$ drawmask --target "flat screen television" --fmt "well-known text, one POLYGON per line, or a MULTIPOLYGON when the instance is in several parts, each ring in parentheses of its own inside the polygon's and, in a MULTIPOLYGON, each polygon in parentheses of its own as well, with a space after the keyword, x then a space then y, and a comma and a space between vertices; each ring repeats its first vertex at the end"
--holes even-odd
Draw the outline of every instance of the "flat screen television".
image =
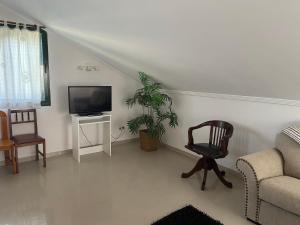
POLYGON ((72 114, 87 115, 91 115, 100 114, 105 111, 112 111, 112 87, 110 86, 68 86, 69 109, 69 113, 72 114))

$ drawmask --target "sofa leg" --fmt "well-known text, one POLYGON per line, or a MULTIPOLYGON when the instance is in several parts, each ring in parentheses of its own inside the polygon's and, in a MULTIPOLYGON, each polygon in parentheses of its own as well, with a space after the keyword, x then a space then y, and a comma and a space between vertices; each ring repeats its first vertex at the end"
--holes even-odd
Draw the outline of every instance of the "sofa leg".
POLYGON ((251 219, 247 217, 247 220, 257 225, 262 225, 260 223, 256 222, 251 219))

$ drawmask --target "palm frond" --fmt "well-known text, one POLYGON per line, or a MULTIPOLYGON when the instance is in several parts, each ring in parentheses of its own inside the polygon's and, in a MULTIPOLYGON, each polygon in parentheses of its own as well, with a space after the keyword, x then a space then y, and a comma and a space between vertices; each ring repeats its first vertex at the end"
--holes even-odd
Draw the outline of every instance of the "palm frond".
POLYGON ((139 116, 134 119, 128 121, 127 123, 129 130, 132 134, 136 134, 142 126, 147 129, 149 134, 154 138, 161 138, 166 131, 166 130, 163 124, 163 120, 168 120, 168 126, 175 128, 178 124, 177 115, 172 110, 172 101, 171 97, 166 94, 162 92, 162 88, 160 83, 156 82, 150 78, 147 74, 143 72, 139 72, 139 78, 143 86, 142 88, 138 89, 132 97, 126 99, 126 103, 128 106, 130 108, 137 104, 142 105, 144 109, 144 114, 139 116))

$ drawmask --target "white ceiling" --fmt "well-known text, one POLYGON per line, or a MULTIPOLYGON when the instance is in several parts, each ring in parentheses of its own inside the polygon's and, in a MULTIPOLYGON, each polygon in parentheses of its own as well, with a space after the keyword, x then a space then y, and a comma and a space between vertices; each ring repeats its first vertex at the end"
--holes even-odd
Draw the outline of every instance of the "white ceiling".
POLYGON ((300 0, 168 0, 25 0, 0 0, 2 3, 28 17, 37 20, 65 36, 97 53, 100 57, 124 72, 136 76, 136 71, 144 71, 150 74, 171 89, 255 96, 296 99, 300 99, 300 0))

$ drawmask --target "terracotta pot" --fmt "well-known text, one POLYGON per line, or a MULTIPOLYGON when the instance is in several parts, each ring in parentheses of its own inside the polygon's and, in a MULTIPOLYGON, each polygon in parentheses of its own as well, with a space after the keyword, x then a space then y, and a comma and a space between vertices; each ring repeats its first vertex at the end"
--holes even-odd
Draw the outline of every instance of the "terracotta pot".
POLYGON ((147 130, 141 130, 139 131, 140 137, 140 146, 142 150, 147 151, 153 151, 157 150, 159 142, 159 140, 151 137, 151 136, 147 134, 147 130))

